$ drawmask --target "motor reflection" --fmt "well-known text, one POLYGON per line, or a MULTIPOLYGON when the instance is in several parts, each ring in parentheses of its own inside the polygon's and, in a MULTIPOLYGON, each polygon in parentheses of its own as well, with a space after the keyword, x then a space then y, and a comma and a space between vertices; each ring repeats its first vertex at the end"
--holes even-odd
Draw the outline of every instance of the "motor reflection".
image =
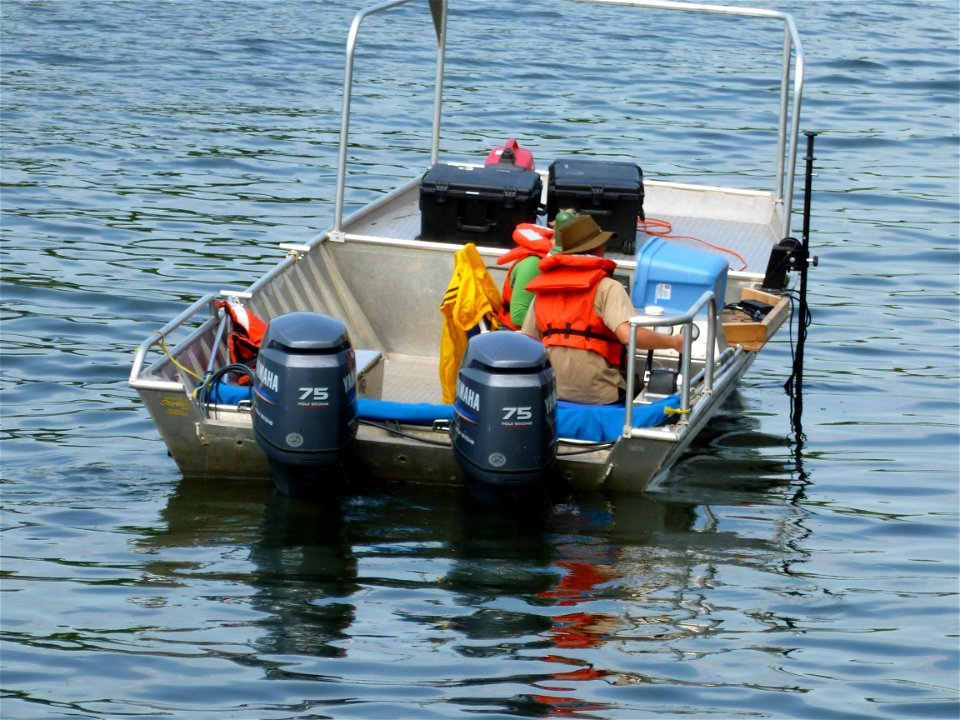
POLYGON ((357 563, 347 536, 342 506, 348 496, 333 493, 306 501, 282 495, 262 480, 221 482, 212 479, 184 478, 180 481, 162 513, 166 528, 142 540, 141 545, 159 556, 149 564, 152 573, 201 592, 207 602, 218 600, 231 605, 242 603, 259 613, 235 633, 237 642, 248 646, 240 655, 248 662, 250 649, 259 654, 337 657, 344 655, 342 644, 356 612, 352 600, 357 588, 357 563), (189 562, 183 560, 185 547, 191 549, 189 562), (209 594, 211 585, 223 589, 209 594))
POLYGON ((348 538, 342 509, 343 497, 335 495, 304 500, 273 492, 264 507, 261 539, 252 546, 250 556, 257 568, 254 581, 258 589, 252 605, 268 614, 260 624, 267 632, 257 640, 257 650, 270 654, 345 657, 344 642, 349 638, 349 629, 356 615, 352 598, 357 589, 357 561, 348 538))

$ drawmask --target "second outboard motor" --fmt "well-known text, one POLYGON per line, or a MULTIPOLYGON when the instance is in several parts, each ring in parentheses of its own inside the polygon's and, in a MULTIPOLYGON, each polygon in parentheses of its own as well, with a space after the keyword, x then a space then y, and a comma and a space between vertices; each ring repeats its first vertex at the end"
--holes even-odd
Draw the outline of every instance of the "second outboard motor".
POLYGON ((341 321, 319 313, 295 312, 276 317, 268 325, 257 360, 254 388, 253 424, 257 441, 267 456, 276 486, 282 493, 293 495, 310 494, 325 488, 343 451, 355 436, 357 427, 357 406, 355 356, 345 326, 341 321))
POLYGON ((476 336, 471 339, 463 358, 458 376, 452 429, 452 446, 456 459, 473 486, 492 491, 499 489, 524 489, 537 486, 557 455, 556 409, 557 403, 556 379, 543 344, 520 333, 497 331, 476 336))

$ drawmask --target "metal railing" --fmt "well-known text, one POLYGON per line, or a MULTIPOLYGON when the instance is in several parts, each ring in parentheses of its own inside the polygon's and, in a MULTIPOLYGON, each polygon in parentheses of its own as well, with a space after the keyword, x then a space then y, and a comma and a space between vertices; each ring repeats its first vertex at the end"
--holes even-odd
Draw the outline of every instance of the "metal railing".
MULTIPOLYGON (((345 187, 353 77, 353 73, 356 44, 360 26, 364 19, 370 16, 410 2, 412 0, 390 0, 379 5, 362 10, 353 19, 347 39, 339 152, 333 228, 330 235, 333 240, 342 239, 343 210, 345 187)), ((431 156, 431 163, 435 163, 439 156, 439 147, 446 35, 447 0, 432 0, 439 8, 439 14, 434 16, 434 21, 437 25, 438 49, 434 97, 434 111, 431 156)))
POLYGON ((777 164, 775 185, 773 190, 774 200, 783 206, 782 236, 790 236, 790 226, 796 162, 798 152, 799 126, 804 78, 804 59, 802 45, 792 15, 782 12, 755 8, 680 2, 672 0, 575 0, 583 3, 630 6, 706 14, 717 14, 775 20, 784 23, 784 45, 781 74, 780 103, 777 164), (795 58, 792 76, 794 80, 792 114, 789 110, 790 101, 791 57, 795 58), (787 157, 785 171, 784 162, 785 153, 787 157))
MULTIPOLYGON (((801 42, 792 16, 786 13, 764 9, 679 2, 672 0, 574 0, 586 4, 617 5, 706 14, 717 14, 775 20, 784 24, 784 40, 781 79, 776 178, 772 192, 775 204, 782 205, 781 229, 783 237, 790 235, 796 160, 798 152, 799 125, 804 77, 804 60, 801 42), (790 84, 793 77, 792 110, 790 84), (791 57, 794 61, 791 73, 791 57)), ((347 41, 340 138, 333 227, 328 236, 335 240, 343 240, 343 213, 349 133, 354 59, 360 24, 368 17, 407 3, 412 0, 390 0, 360 11, 353 19, 347 41)), ((447 0, 430 0, 438 43, 434 100, 431 163, 438 162, 439 150, 446 41, 447 0)))
MULTIPOLYGON (((217 297, 211 293, 207 293, 158 330, 153 333, 145 340, 140 345, 135 356, 128 382, 132 388, 150 390, 168 390, 181 384, 177 381, 168 381, 146 380, 140 378, 147 356, 152 348, 166 339, 168 335, 191 319, 207 305, 211 316, 209 322, 216 320, 218 316, 217 297)), ((188 345, 184 341, 183 346, 188 345)))
POLYGON ((702 374, 702 394, 712 393, 716 358, 717 304, 713 291, 705 291, 686 312, 666 312, 661 315, 637 315, 630 318, 630 336, 627 352, 625 423, 623 433, 624 437, 630 437, 633 431, 633 414, 636 390, 635 383, 637 342, 636 327, 658 327, 684 325, 683 344, 680 363, 681 384, 680 393, 681 405, 679 409, 681 416, 680 425, 688 422, 687 416, 690 410, 690 392, 693 381, 690 372, 690 356, 693 343, 693 324, 698 312, 705 306, 707 307, 707 323, 706 354, 703 371, 697 376, 698 381, 702 374))

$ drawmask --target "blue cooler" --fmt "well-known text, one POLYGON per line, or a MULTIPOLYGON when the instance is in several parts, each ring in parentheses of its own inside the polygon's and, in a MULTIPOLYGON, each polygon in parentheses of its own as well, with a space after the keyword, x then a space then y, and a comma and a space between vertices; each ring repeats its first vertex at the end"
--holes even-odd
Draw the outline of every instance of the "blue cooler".
MULTIPOLYGON (((713 254, 677 245, 659 237, 653 237, 644 244, 636 254, 636 268, 631 299, 635 307, 643 308, 649 305, 659 305, 666 309, 680 312, 688 310, 705 291, 712 289, 717 300, 717 312, 721 310, 724 304, 728 264, 725 259, 713 254)), ((706 315, 706 306, 698 315, 706 315)))

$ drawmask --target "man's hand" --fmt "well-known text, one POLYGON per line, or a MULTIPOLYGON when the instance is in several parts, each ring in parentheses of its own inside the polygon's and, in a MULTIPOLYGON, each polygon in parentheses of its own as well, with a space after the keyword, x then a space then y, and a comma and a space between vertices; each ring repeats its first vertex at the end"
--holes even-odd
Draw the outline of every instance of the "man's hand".
POLYGON ((673 349, 679 354, 681 354, 683 349, 683 331, 676 333, 676 335, 670 336, 671 340, 675 341, 673 349))

